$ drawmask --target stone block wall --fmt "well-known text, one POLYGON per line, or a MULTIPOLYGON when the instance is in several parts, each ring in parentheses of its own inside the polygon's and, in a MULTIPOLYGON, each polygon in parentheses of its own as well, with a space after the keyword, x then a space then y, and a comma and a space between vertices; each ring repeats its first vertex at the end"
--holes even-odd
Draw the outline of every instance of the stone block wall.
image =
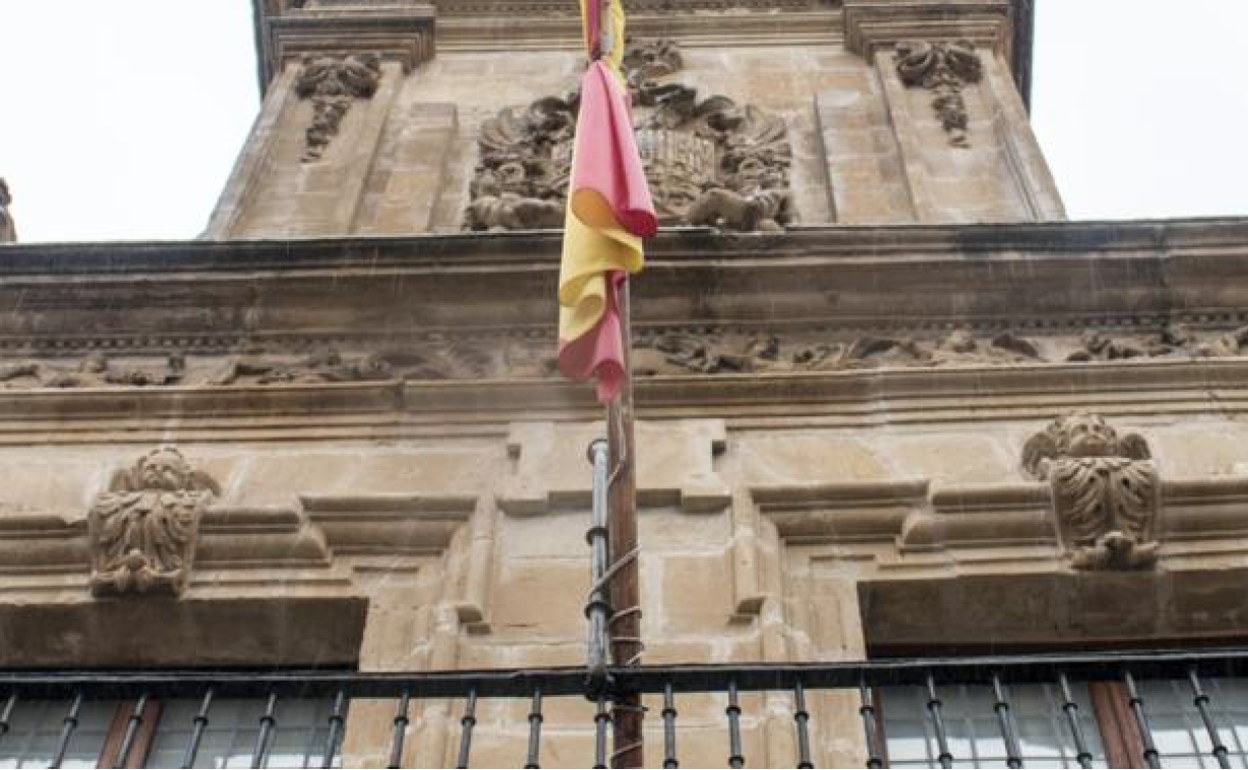
MULTIPOLYGON (((1065 216, 1013 80, 1008 40, 1017 21, 1002 0, 960 5, 935 26, 927 19, 939 2, 880 10, 872 0, 854 0, 842 10, 734 9, 719 13, 637 12, 636 41, 670 38, 682 63, 659 80, 696 88, 699 100, 725 95, 743 108, 750 104, 782 120, 792 157, 784 187, 792 213, 784 225, 1039 221, 1065 216), (978 75, 955 79, 957 104, 938 114, 935 106, 951 87, 934 85, 949 72, 934 65, 922 83, 903 84, 898 72, 899 45, 952 45, 964 38, 973 47, 978 75), (954 142, 947 124, 951 110, 964 125, 954 142), (877 17, 882 14, 892 21, 881 30, 877 17)), ((303 37, 279 37, 287 55, 268 88, 263 114, 206 233, 210 238, 456 232, 465 229, 484 125, 506 107, 522 111, 539 98, 566 96, 577 87, 584 63, 571 28, 542 15, 459 14, 452 8, 435 33, 440 49, 415 62, 385 62, 375 94, 356 96, 323 155, 309 162, 303 148, 317 97, 295 95, 308 64, 296 56, 303 37)), ((287 24, 324 13, 311 9, 276 17, 287 24)), ((553 227, 547 219, 521 218, 523 227, 553 227)), ((319 37, 309 60, 325 59, 326 44, 319 37)))

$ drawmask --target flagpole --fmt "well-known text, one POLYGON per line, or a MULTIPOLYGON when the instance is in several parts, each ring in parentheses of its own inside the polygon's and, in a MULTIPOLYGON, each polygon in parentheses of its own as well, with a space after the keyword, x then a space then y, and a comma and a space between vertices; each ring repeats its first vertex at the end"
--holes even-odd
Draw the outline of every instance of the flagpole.
MULTIPOLYGON (((616 572, 611 584, 611 604, 614 610, 610 625, 611 655, 614 666, 640 666, 642 653, 636 488, 636 449, 634 423, 633 381, 631 363, 631 312, 630 281, 626 276, 619 288, 619 305, 623 351, 624 380, 619 395, 607 406, 607 418, 610 466, 615 470, 609 492, 610 516, 608 530, 610 562, 616 572)), ((641 768, 644 761, 643 716, 640 693, 635 692, 617 692, 613 713, 613 747, 612 766, 616 768, 641 768)))

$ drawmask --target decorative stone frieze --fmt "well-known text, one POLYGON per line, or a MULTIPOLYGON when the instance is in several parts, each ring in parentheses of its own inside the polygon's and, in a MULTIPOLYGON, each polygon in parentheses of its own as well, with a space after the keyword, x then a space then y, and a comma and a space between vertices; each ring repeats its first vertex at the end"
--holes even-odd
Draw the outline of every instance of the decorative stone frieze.
POLYGON ((305 149, 302 160, 308 162, 321 159, 332 140, 339 132, 342 121, 356 99, 369 99, 376 92, 381 76, 380 58, 375 55, 356 56, 352 55, 340 58, 328 57, 306 57, 295 82, 295 90, 299 97, 312 100, 314 112, 312 121, 305 133, 305 149))
POLYGON ((133 467, 115 473, 108 490, 98 496, 88 515, 92 570, 90 585, 94 595, 162 593, 180 595, 186 587, 199 534, 199 524, 204 508, 221 492, 218 484, 209 476, 192 468, 177 448, 165 446, 152 451, 137 461, 133 467))
POLYGON ((4 178, 0 178, 0 244, 9 243, 15 243, 17 239, 16 227, 9 209, 12 199, 7 183, 4 178))
MULTIPOLYGON (((839 329, 774 331, 766 326, 674 326, 639 328, 634 337, 634 370, 638 377, 970 367, 1006 367, 1024 364, 1087 364, 1156 359, 1243 358, 1248 344, 1248 327, 1196 331, 1176 322, 1151 333, 1122 335, 1100 330, 1050 330, 1045 336, 957 327, 939 334, 882 329, 854 333, 839 329)), ((0 361, 0 391, 185 387, 200 388, 353 383, 434 382, 452 380, 486 380, 549 379, 557 376, 553 340, 539 333, 495 331, 490 334, 434 334, 415 341, 339 341, 351 351, 309 337, 264 344, 242 343, 223 350, 191 356, 178 352, 160 357, 159 351, 121 360, 95 351, 68 365, 60 358, 18 358, 0 361)), ((95 346, 117 347, 103 338, 95 346)))
MULTIPOLYGON (((637 139, 661 225, 708 225, 743 231, 778 230, 793 220, 789 175, 792 153, 784 120, 750 105, 742 106, 723 95, 700 99, 696 88, 669 80, 683 66, 679 49, 669 40, 630 42, 623 61, 633 103, 637 139)), ((465 227, 472 230, 552 228, 561 226, 569 179, 579 95, 575 92, 566 97, 546 96, 523 109, 507 108, 483 124, 479 138, 480 159, 471 184, 465 227)))
POLYGON ((1145 438, 1133 433, 1121 436, 1102 417, 1084 412, 1064 415, 1028 440, 1023 449, 1022 467, 1034 478, 1050 481, 1059 537, 1073 568, 1087 570, 1120 570, 1150 567, 1156 562, 1158 545, 1155 536, 1160 505, 1160 480, 1145 438))
POLYGON ((970 41, 962 40, 954 42, 904 42, 898 44, 895 54, 896 68, 901 79, 907 86, 924 88, 932 92, 932 107, 949 137, 949 142, 953 147, 966 148, 970 146, 968 135, 969 116, 962 90, 967 85, 978 83, 982 79, 983 67, 981 59, 970 41))
POLYGON ((114 387, 145 387, 179 384, 182 380, 185 368, 185 359, 180 353, 167 356, 163 369, 152 369, 115 366, 102 353, 90 353, 74 366, 69 367, 38 361, 25 361, 0 363, 0 387, 11 388, 47 388, 60 389, 114 387))

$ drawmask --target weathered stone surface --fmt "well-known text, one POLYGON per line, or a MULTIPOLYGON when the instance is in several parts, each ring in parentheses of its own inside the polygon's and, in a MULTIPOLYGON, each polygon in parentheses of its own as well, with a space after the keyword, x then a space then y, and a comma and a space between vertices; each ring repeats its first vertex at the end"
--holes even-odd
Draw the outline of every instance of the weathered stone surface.
POLYGON ((129 469, 115 473, 107 491, 98 496, 88 515, 92 558, 91 588, 94 595, 168 593, 178 596, 185 590, 193 563, 203 511, 220 492, 219 483, 193 468, 175 447, 162 447, 146 454, 129 469))
POLYGON ((16 226, 9 208, 12 202, 12 196, 5 180, 0 177, 0 244, 17 242, 17 233, 16 226))
POLYGON ((1050 481, 1059 532, 1075 569, 1131 569, 1151 566, 1156 562, 1158 545, 1154 538, 1160 506, 1160 480, 1146 441, 1137 434, 1120 435, 1099 416, 1076 413, 1057 418, 1048 428, 1032 437, 1023 448, 1023 468, 1035 477, 1050 481))

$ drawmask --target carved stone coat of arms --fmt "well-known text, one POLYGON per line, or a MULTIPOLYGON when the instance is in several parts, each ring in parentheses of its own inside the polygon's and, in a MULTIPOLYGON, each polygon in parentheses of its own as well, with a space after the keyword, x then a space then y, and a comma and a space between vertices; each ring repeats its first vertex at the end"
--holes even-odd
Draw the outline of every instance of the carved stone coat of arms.
POLYGON ((89 531, 92 555, 91 589, 96 596, 135 593, 165 593, 177 596, 186 588, 203 510, 219 492, 218 485, 205 474, 192 470, 177 448, 165 447, 149 452, 131 468, 115 473, 108 491, 99 495, 89 513, 89 531))
POLYGON ((1060 418, 1025 443, 1022 466, 1032 475, 1051 484, 1058 534, 1074 568, 1092 570, 1133 569, 1151 566, 1156 561, 1158 544, 1155 538, 1159 510, 1160 480, 1145 439, 1135 433, 1121 436, 1099 416, 1077 412, 1060 418))
MULTIPOLYGON (((740 105, 726 96, 701 97, 696 88, 672 79, 684 66, 679 48, 669 40, 630 41, 622 62, 633 107, 636 138, 661 225, 712 226, 741 231, 780 230, 794 218, 789 177, 792 153, 784 119, 751 105, 740 105)), ((483 124, 479 138, 480 159, 470 186, 470 201, 465 214, 465 227, 474 231, 562 227, 580 94, 575 92, 564 97, 548 96, 531 103, 527 108, 507 108, 483 124)))

